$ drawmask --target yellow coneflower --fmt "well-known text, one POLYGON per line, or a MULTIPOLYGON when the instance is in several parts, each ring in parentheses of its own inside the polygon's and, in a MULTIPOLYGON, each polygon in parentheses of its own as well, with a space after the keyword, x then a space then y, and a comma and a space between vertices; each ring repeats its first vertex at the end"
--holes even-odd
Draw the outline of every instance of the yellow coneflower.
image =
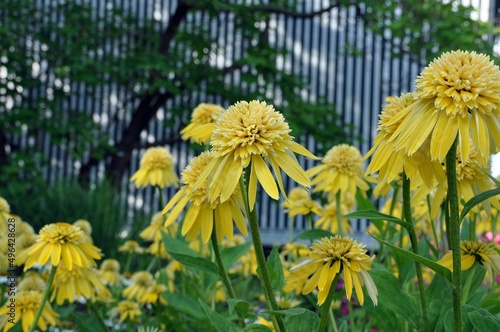
POLYGON ((214 104, 205 103, 201 103, 194 109, 191 116, 191 120, 190 124, 183 129, 180 133, 182 134, 182 139, 186 140, 190 139, 196 143, 208 145, 210 141, 215 125, 215 123, 218 117, 225 110, 221 106, 214 104))
POLYGON ((150 223, 139 235, 139 236, 146 241, 161 241, 162 239, 161 230, 168 234, 169 233, 168 229, 164 226, 165 222, 164 216, 163 216, 162 212, 157 212, 152 216, 150 223))
POLYGON ((260 316, 258 316, 257 319, 258 324, 262 325, 266 327, 272 331, 273 332, 277 331, 276 330, 272 322, 260 316))
POLYGON ((195 188, 195 183, 209 163, 213 160, 213 154, 210 152, 204 152, 192 159, 190 163, 182 173, 181 181, 183 184, 182 188, 177 192, 163 209, 163 214, 171 210, 164 225, 169 226, 177 219, 185 207, 189 202, 189 207, 185 216, 181 231, 182 235, 187 235, 187 239, 193 239, 201 232, 203 241, 207 243, 212 233, 215 221, 217 237, 220 243, 225 235, 230 240, 233 236, 233 219, 240 232, 247 237, 247 228, 244 215, 242 211, 243 207, 243 201, 239 187, 235 188, 228 200, 224 201, 218 199, 210 201, 208 195, 209 188, 204 184, 195 188))
POLYGON ((135 187, 145 187, 148 185, 157 186, 161 188, 172 186, 178 187, 178 178, 174 169, 174 162, 173 157, 169 151, 162 147, 151 147, 145 152, 141 160, 139 169, 134 173, 130 179, 130 181, 135 182, 135 187))
POLYGON ((137 241, 133 240, 126 240, 118 249, 119 252, 135 253, 142 254, 145 252, 144 248, 141 247, 137 241))
POLYGON ((40 231, 38 240, 31 248, 27 249, 28 259, 26 260, 24 269, 25 271, 33 266, 37 263, 44 266, 50 258, 50 262, 53 266, 57 266, 62 261, 70 271, 74 265, 86 267, 95 266, 95 261, 101 258, 100 249, 86 242, 85 233, 79 228, 67 223, 56 223, 44 226, 40 231))
POLYGON ((38 241, 38 237, 36 234, 26 233, 17 238, 15 244, 16 253, 15 260, 15 265, 20 266, 24 264, 29 257, 27 253, 32 246, 38 241))
POLYGON ((151 243, 147 249, 147 250, 150 254, 162 259, 168 259, 171 257, 170 256, 166 250, 162 240, 156 240, 151 243))
POLYGON ((217 120, 212 137, 211 142, 214 158, 206 167, 195 184, 195 188, 205 184, 208 189, 208 195, 211 201, 218 200, 222 203, 229 199, 234 192, 244 169, 251 165, 250 179, 248 185, 248 193, 250 208, 253 210, 256 197, 257 181, 261 184, 266 193, 275 200, 279 199, 279 193, 276 181, 268 167, 267 162, 272 166, 280 189, 283 195, 286 196, 281 175, 281 169, 298 183, 306 187, 310 187, 310 180, 299 164, 293 152, 312 158, 316 158, 313 154, 299 144, 293 141, 289 127, 282 114, 274 110, 274 106, 254 100, 250 102, 242 101, 230 106, 217 120))
MULTIPOLYGON (((474 241, 461 241, 460 247, 461 253, 461 270, 466 270, 472 267, 476 261, 481 265, 484 266, 490 276, 495 275, 491 272, 500 273, 500 256, 494 248, 494 243, 486 243, 474 241)), ((444 255, 442 259, 438 261, 439 264, 453 271, 452 251, 444 255)))
POLYGON ((369 295, 375 305, 377 305, 377 289, 371 277, 367 272, 376 256, 369 257, 366 253, 365 247, 366 246, 348 237, 325 237, 311 245, 311 252, 306 260, 291 268, 287 279, 290 284, 304 284, 302 294, 308 294, 317 287, 319 291, 318 296, 318 304, 323 304, 329 292, 333 281, 338 273, 342 273, 342 277, 344 281, 347 298, 350 301, 353 285, 360 305, 364 304, 364 295, 361 287, 365 285, 369 295))
POLYGON ((387 98, 387 103, 379 117, 378 133, 374 140, 373 145, 364 158, 372 157, 366 171, 367 174, 373 174, 379 172, 378 181, 389 183, 399 178, 400 174, 404 171, 410 180, 415 180, 417 176, 420 176, 428 188, 432 188, 434 183, 434 176, 440 180, 444 180, 444 175, 438 162, 431 162, 430 153, 427 145, 421 147, 411 156, 407 155, 403 150, 395 150, 394 145, 388 141, 404 119, 398 116, 398 122, 392 121, 399 113, 407 108, 415 102, 415 93, 405 93, 397 97, 391 97, 387 98))
POLYGON ((104 283, 104 284, 113 286, 119 284, 120 280, 121 280, 120 267, 120 263, 115 259, 107 259, 101 262, 100 268, 101 278, 104 283))
POLYGON ((295 262, 301 258, 306 256, 310 254, 310 250, 308 246, 302 243, 286 243, 282 248, 280 252, 280 256, 282 259, 282 261, 285 265, 289 262, 295 262))
POLYGON ((321 209, 321 205, 317 202, 311 199, 309 192, 305 188, 299 187, 294 187, 290 192, 288 196, 288 200, 283 203, 283 207, 285 207, 287 213, 291 217, 298 215, 319 214, 321 209))
POLYGON ((137 271, 132 276, 132 284, 123 290, 123 294, 126 298, 131 300, 134 299, 139 299, 147 292, 150 287, 154 285, 155 281, 153 275, 146 271, 137 271))
MULTIPOLYGON (((315 222, 315 226, 321 229, 326 230, 334 234, 338 234, 340 231, 339 227, 338 212, 338 208, 335 200, 322 207, 318 214, 320 218, 315 222)), ((353 232, 348 218, 342 218, 341 219, 343 231, 347 233, 351 233, 353 232)), ((340 209, 340 213, 342 216, 348 212, 347 208, 341 205, 340 209)))
POLYGON ((10 210, 10 206, 6 200, 2 197, 0 197, 0 231, 2 232, 6 232, 7 228, 7 222, 9 218, 11 218, 10 210))
POLYGON ((124 301, 119 302, 116 307, 111 310, 111 314, 114 316, 115 315, 119 315, 120 317, 120 321, 125 322, 123 321, 129 320, 136 323, 137 319, 136 318, 140 317, 142 313, 139 304, 136 302, 128 300, 124 300, 124 301))
MULTIPOLYGON (((6 321, 5 320, 6 325, 2 327, 4 332, 8 331, 15 326, 21 320, 22 332, 28 332, 34 320, 35 316, 42 300, 43 293, 36 291, 18 291, 12 301, 8 300, 4 306, 0 308, 0 316, 4 317, 11 313, 11 309, 7 305, 10 303, 15 303, 14 309, 15 311, 13 318, 16 324, 12 324, 6 321)), ((48 326, 56 326, 58 323, 58 313, 54 311, 49 303, 45 303, 40 317, 37 323, 37 327, 42 331, 46 331, 48 326)))
POLYGON ((308 170, 306 174, 312 178, 312 183, 314 187, 313 192, 322 192, 327 194, 329 201, 334 201, 336 193, 340 191, 343 193, 347 192, 354 197, 358 188, 362 191, 366 191, 370 188, 364 178, 363 169, 363 159, 360 152, 356 147, 346 144, 341 144, 331 148, 322 160, 322 163, 308 170))
POLYGON ((73 226, 79 227, 83 232, 89 236, 93 235, 92 234, 92 227, 91 223, 87 220, 83 219, 77 219, 73 224, 73 226))
MULTIPOLYGON (((476 195, 482 192, 492 189, 493 181, 485 174, 483 170, 490 170, 489 161, 483 161, 478 155, 474 143, 471 144, 468 159, 463 158, 457 148, 456 171, 458 190, 458 195, 467 202, 476 195)), ((447 192, 447 182, 442 182, 438 184, 432 203, 431 215, 434 219, 439 212, 439 208, 445 197, 447 192)), ((490 203, 494 205, 496 208, 500 208, 500 203, 497 196, 494 196, 489 199, 482 202, 483 206, 489 211, 490 203)), ((443 162, 443 169, 446 173, 446 167, 443 162)), ((478 212, 478 207, 476 206, 473 211, 478 212)))
POLYGON ((487 55, 479 54, 472 52, 457 50, 443 54, 428 65, 417 79, 415 88, 416 102, 395 117, 393 122, 398 122, 400 117, 405 117, 391 138, 395 143, 395 149, 403 149, 410 156, 430 137, 430 155, 432 160, 443 161, 458 134, 458 149, 463 159, 468 160, 471 144, 471 139, 476 143, 480 159, 486 160, 500 145, 500 122, 498 118, 500 114, 500 70, 487 55))
POLYGON ((94 302, 99 295, 107 297, 111 296, 111 293, 101 281, 97 269, 78 266, 74 266, 71 270, 66 267, 65 264, 60 264, 56 272, 54 282, 52 285, 52 292, 50 300, 52 302, 55 300, 58 305, 62 305, 66 300, 71 303, 83 299, 94 302))
POLYGON ((137 299, 139 303, 152 304, 156 304, 160 303, 163 304, 167 304, 167 302, 163 297, 162 295, 167 291, 167 287, 165 285, 154 282, 141 297, 137 298, 137 299))
POLYGON ((29 292, 30 291, 34 291, 38 292, 43 293, 46 287, 46 283, 42 277, 37 273, 33 271, 30 271, 25 273, 23 277, 18 286, 18 291, 20 292, 25 291, 29 292))

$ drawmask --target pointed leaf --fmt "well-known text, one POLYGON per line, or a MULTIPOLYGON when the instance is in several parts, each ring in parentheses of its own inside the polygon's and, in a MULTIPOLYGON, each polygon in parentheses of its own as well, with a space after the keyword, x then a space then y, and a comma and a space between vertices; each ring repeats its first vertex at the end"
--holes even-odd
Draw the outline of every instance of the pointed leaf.
POLYGON ((410 226, 407 222, 399 218, 379 212, 378 210, 373 210, 369 209, 371 210, 363 210, 354 212, 344 215, 344 217, 349 218, 356 218, 363 219, 361 218, 372 220, 385 220, 394 222, 406 228, 410 226))
POLYGON ((460 219, 458 220, 462 221, 470 210, 485 200, 497 195, 500 195, 500 188, 497 188, 486 191, 485 191, 475 196, 465 203, 464 207, 460 215, 460 219))
POLYGON ((235 332, 239 331, 239 328, 222 315, 218 313, 213 310, 205 303, 201 299, 197 299, 203 311, 217 331, 222 332, 235 332))
POLYGON ((474 327, 475 331, 481 332, 500 331, 500 320, 494 316, 486 310, 480 308, 476 308, 476 310, 468 313, 468 317, 471 323, 474 327))
POLYGON ((443 266, 439 265, 439 264, 424 257, 398 247, 388 242, 378 238, 370 234, 374 239, 390 247, 398 252, 408 256, 412 258, 422 264, 428 267, 437 273, 441 274, 443 276, 451 283, 451 271, 443 266))
POLYGON ((278 291, 283 287, 285 283, 285 279, 282 265, 281 260, 279 254, 279 246, 274 246, 268 258, 268 269, 273 271, 270 272, 271 278, 271 283, 273 290, 278 291))
POLYGON ((235 312, 237 313, 239 317, 241 317, 246 318, 247 316, 250 305, 250 303, 244 300, 238 299, 229 299, 227 300, 229 307, 229 313, 232 314, 235 312))
POLYGON ((293 239, 291 242, 296 242, 302 240, 313 240, 325 237, 330 237, 335 235, 325 230, 319 229, 312 229, 303 232, 293 239))
POLYGON ((252 242, 246 242, 246 243, 232 247, 228 248, 224 248, 221 250, 221 254, 224 266, 227 269, 231 268, 234 263, 242 256, 247 253, 250 248, 252 244, 252 242))

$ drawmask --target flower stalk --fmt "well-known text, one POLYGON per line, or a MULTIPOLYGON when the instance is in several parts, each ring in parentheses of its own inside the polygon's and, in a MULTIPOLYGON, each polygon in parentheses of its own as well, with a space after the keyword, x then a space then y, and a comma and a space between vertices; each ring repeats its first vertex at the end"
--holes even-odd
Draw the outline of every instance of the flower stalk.
POLYGON ((458 196, 456 169, 457 139, 456 137, 451 147, 446 156, 446 168, 448 187, 447 194, 447 198, 449 206, 449 245, 452 252, 453 269, 452 274, 452 287, 453 307, 455 326, 455 331, 462 331, 462 319, 461 296, 461 260, 460 237, 460 228, 458 196))
MULTIPOLYGON (((241 177, 239 182, 248 219, 251 235, 255 250, 256 259, 258 264, 259 270, 258 270, 261 283, 269 310, 275 311, 280 309, 274 296, 269 273, 267 266, 264 252, 259 230, 258 219, 256 207, 251 211, 246 188, 243 177, 241 177)), ((272 316, 272 320, 275 327, 276 331, 281 332, 287 331, 286 330, 283 319, 279 314, 275 316, 272 316)), ((250 171, 249 167, 245 171, 245 176, 248 184, 248 182, 250 175, 250 171)))
MULTIPOLYGON (((419 255, 418 243, 413 222, 411 206, 410 187, 410 179, 407 177, 405 172, 403 171, 402 179, 403 181, 403 207, 405 220, 409 225, 408 229, 412 250, 415 254, 419 255)), ((415 261, 415 267, 416 271, 421 305, 422 315, 423 322, 422 331, 427 332, 429 329, 429 324, 425 291, 425 289, 422 272, 422 268, 419 262, 415 261)), ((402 233, 405 230, 401 230, 402 233)))
POLYGON ((42 297, 40 304, 37 310, 33 321, 30 327, 29 332, 33 332, 35 329, 43 311, 45 304, 48 299, 51 287, 53 283, 57 267, 56 265, 53 265, 51 269, 50 273, 45 290, 42 297))

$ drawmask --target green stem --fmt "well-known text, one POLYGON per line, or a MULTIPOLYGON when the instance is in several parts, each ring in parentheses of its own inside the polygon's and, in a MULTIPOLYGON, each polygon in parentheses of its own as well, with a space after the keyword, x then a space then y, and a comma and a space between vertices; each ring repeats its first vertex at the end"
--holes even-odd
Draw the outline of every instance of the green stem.
POLYGON ((354 309, 351 301, 348 301, 348 311, 350 326, 352 332, 356 332, 357 330, 354 318, 354 309))
POLYGON ((309 213, 304 217, 306 218, 306 222, 308 230, 312 230, 313 228, 313 224, 312 215, 313 214, 309 213))
POLYGON ((448 186, 447 197, 449 205, 449 226, 448 230, 450 243, 449 244, 452 254, 453 265, 452 278, 453 311, 454 313, 455 327, 455 331, 462 332, 462 319, 461 296, 461 260, 460 237, 459 205, 457 183, 456 170, 457 138, 446 155, 446 169, 448 186))
POLYGON ((133 252, 129 252, 128 255, 124 271, 123 271, 124 273, 129 272, 130 267, 132 259, 133 252))
MULTIPOLYGON (((158 189, 159 195, 160 207, 159 211, 161 211, 162 210, 164 206, 163 199, 163 191, 161 187, 157 185, 156 188, 158 189)), ((165 220, 166 222, 166 214, 163 215, 165 220)))
MULTIPOLYGON (((330 315, 331 309, 331 305, 335 291, 336 291, 337 282, 340 276, 339 272, 335 277, 331 284, 329 292, 322 306, 321 318, 319 327, 318 331, 321 332, 325 331, 327 324, 328 320, 331 319, 330 315)), ((337 331, 337 328, 334 323, 334 330, 337 331)))
MULTIPOLYGON (((403 170, 403 206, 405 221, 409 224, 408 231, 413 252, 418 255, 419 255, 418 241, 416 235, 413 222, 411 206, 410 187, 410 180, 403 170)), ((429 329, 429 324, 427 308, 427 304, 425 292, 425 288, 423 278, 421 264, 415 260, 415 265, 417 277, 422 312, 423 324, 422 331, 427 332, 429 329)))
POLYGON ((291 242, 293 238, 294 229, 295 223, 295 217, 290 217, 289 220, 290 221, 289 228, 289 242, 291 242))
POLYGON ((464 305, 466 304, 469 294, 474 274, 475 263, 471 268, 467 270, 467 274, 465 282, 463 291, 462 296, 461 304, 464 305))
POLYGON ((44 292, 39 306, 36 313, 33 321, 30 327, 29 332, 33 332, 35 329, 37 325, 39 319, 43 311, 43 309, 47 300, 49 296, 50 291, 55 275, 57 267, 58 266, 52 266, 50 273, 49 278, 47 282, 46 287, 44 292))
POLYGON ((437 234, 436 227, 435 223, 431 216, 431 204, 430 197, 431 196, 427 195, 426 200, 427 201, 428 215, 432 229, 434 241, 435 241, 435 247, 436 247, 438 252, 445 248, 443 247, 442 249, 440 245, 439 243, 439 239, 437 234))
POLYGON ((341 191, 340 188, 336 194, 336 210, 337 214, 338 226, 339 233, 342 237, 343 236, 345 235, 345 231, 343 227, 342 219, 341 206, 341 191))
MULTIPOLYGON (((214 224, 214 228, 211 235, 211 240, 213 248, 215 258, 219 268, 219 273, 228 293, 231 298, 235 299, 237 298, 234 289, 232 285, 228 274, 224 266, 220 249, 216 234, 215 223, 214 224)), ((241 325, 244 329, 245 325, 244 317, 239 317, 241 325)), ((215 217, 215 209, 214 211, 214 219, 215 217)))
MULTIPOLYGON (((240 179, 240 186, 251 233, 253 243, 257 262, 259 269, 258 268, 261 283, 269 310, 275 311, 280 309, 274 296, 269 273, 267 266, 264 252, 259 230, 257 211, 255 206, 253 210, 250 209, 246 186, 242 176, 240 179)), ((277 332, 285 332, 286 329, 281 315, 272 316, 273 323, 277 332)), ((249 181, 250 170, 248 167, 245 171, 246 183, 249 181)))

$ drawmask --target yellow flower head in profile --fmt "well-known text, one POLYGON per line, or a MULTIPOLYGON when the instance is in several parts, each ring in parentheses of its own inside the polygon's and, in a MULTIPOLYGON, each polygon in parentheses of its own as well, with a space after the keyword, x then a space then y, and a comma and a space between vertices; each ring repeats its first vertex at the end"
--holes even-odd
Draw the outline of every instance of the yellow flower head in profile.
MULTIPOLYGON (((326 230, 334 234, 338 234, 340 233, 338 216, 337 212, 337 205, 335 201, 333 201, 322 207, 320 213, 318 214, 320 217, 315 223, 316 227, 321 229, 326 230)), ((343 231, 346 233, 351 233, 353 232, 349 222, 349 218, 341 218, 343 231)), ((340 207, 341 211, 341 215, 348 213, 347 209, 342 203, 340 207)))
POLYGON ((289 127, 282 114, 276 111, 272 105, 254 100, 250 102, 241 101, 231 106, 217 119, 211 141, 214 158, 207 166, 194 186, 200 187, 207 180, 208 195, 211 201, 220 199, 221 204, 230 198, 239 182, 242 172, 247 166, 251 166, 250 179, 248 184, 248 193, 250 208, 253 209, 255 202, 258 181, 268 195, 274 199, 279 199, 279 193, 276 181, 268 167, 267 162, 272 166, 280 189, 283 195, 286 196, 281 175, 281 169, 295 181, 306 187, 310 187, 310 180, 299 164, 293 152, 307 156, 311 158, 316 158, 313 154, 299 144, 293 141, 289 127))
POLYGON ((24 291, 36 291, 42 293, 43 293, 46 287, 46 284, 44 280, 38 273, 31 271, 25 273, 22 280, 21 281, 18 286, 18 290, 19 292, 24 291))
POLYGON ((23 265, 25 263, 29 256, 27 253, 30 248, 38 241, 38 236, 35 234, 27 233, 20 236, 16 239, 15 246, 16 253, 15 262, 16 265, 19 266, 23 265))
POLYGON ((190 163, 182 173, 181 180, 183 187, 176 193, 165 207, 163 213, 171 210, 164 225, 169 226, 177 219, 188 203, 190 204, 185 217, 181 231, 182 235, 186 235, 189 240, 194 238, 201 232, 203 241, 207 243, 212 233, 215 221, 215 227, 218 240, 221 242, 224 236, 231 240, 233 236, 233 219, 240 232, 247 237, 247 228, 244 215, 242 211, 243 205, 243 200, 239 186, 234 188, 232 193, 227 200, 223 201, 218 197, 212 200, 209 199, 207 183, 203 183, 199 186, 194 186, 204 171, 213 160, 213 153, 207 151, 192 159, 190 163))
POLYGON ((132 176, 129 180, 135 182, 136 188, 145 187, 148 185, 157 186, 161 188, 172 186, 178 187, 178 178, 174 169, 174 162, 173 157, 169 151, 162 147, 152 147, 147 149, 140 162, 140 167, 132 176))
POLYGON ((141 297, 137 299, 139 303, 148 304, 159 304, 157 303, 167 304, 167 302, 163 297, 162 295, 167 291, 167 286, 154 282, 154 283, 141 297))
POLYGON ((0 197, 0 231, 5 232, 6 232, 7 228, 6 224, 8 219, 11 218, 10 211, 10 206, 6 200, 2 197, 0 197))
MULTIPOLYGON (((27 332, 32 324, 43 297, 43 292, 33 291, 20 291, 15 294, 15 297, 9 299, 0 310, 0 317, 8 317, 7 315, 12 311, 7 305, 15 302, 14 311, 15 309, 14 317, 15 325, 5 320, 5 326, 0 326, 4 332, 8 331, 12 328, 20 321, 21 321, 22 332, 27 332), (10 299, 14 299, 11 303, 10 299)), ((53 310, 49 302, 46 302, 44 306, 40 317, 37 323, 37 327, 42 331, 46 331, 48 326, 56 326, 58 323, 58 313, 53 310)))
POLYGON ((95 260, 99 260, 101 257, 100 249, 88 243, 84 232, 79 228, 67 223, 55 223, 44 226, 40 231, 37 242, 27 250, 28 259, 26 260, 24 269, 25 271, 33 266, 37 263, 44 266, 49 260, 53 266, 57 266, 62 261, 70 271, 75 265, 85 267, 96 266, 95 260))
POLYGON ((480 159, 484 160, 500 146, 500 70, 487 55, 458 50, 445 53, 430 63, 416 80, 415 92, 417 101, 399 115, 395 117, 394 121, 398 121, 400 116, 405 118, 391 138, 395 140, 395 146, 397 150, 404 149, 407 154, 412 155, 430 136, 430 155, 432 160, 444 161, 447 153, 458 134, 458 145, 462 158, 468 159, 472 140, 476 143, 480 159))
POLYGON ((288 200, 283 203, 283 207, 285 207, 286 211, 291 218, 297 215, 307 215, 311 213, 316 214, 320 214, 321 207, 319 203, 311 199, 309 192, 305 188, 301 187, 295 187, 289 192, 288 200))
POLYGON ((153 215, 149 225, 138 235, 142 238, 147 241, 162 241, 161 231, 164 231, 165 233, 169 233, 167 228, 164 226, 165 222, 163 214, 160 212, 158 212, 153 215))
POLYGON ((398 128, 404 118, 398 116, 400 112, 406 109, 415 102, 415 93, 404 93, 397 97, 388 97, 379 118, 378 129, 378 133, 374 140, 373 146, 367 153, 364 158, 372 157, 366 171, 367 174, 373 174, 379 172, 378 181, 389 183, 399 179, 401 173, 404 171, 410 180, 415 180, 419 174, 428 188, 432 188, 434 183, 433 179, 435 175, 440 181, 444 179, 441 168, 438 162, 432 162, 430 158, 428 146, 429 139, 411 156, 407 155, 403 150, 395 150, 394 145, 389 142, 392 135, 398 128), (393 121, 395 117, 399 120, 397 122, 393 121))
POLYGON ((126 298, 131 300, 134 299, 140 299, 148 290, 155 282, 154 278, 152 274, 146 271, 138 271, 133 274, 132 279, 132 284, 123 290, 123 294, 126 298))
POLYGON ((62 305, 66 300, 71 303, 81 299, 85 299, 94 302, 98 296, 102 296, 107 297, 112 296, 110 292, 101 281, 99 273, 96 269, 78 266, 74 266, 70 271, 64 264, 60 264, 56 272, 54 282, 52 285, 52 294, 50 300, 52 303, 55 298, 57 305, 62 305))
POLYGON ((121 279, 120 270, 120 264, 117 260, 113 259, 107 259, 101 262, 100 269, 101 279, 104 283, 104 284, 113 286, 114 285, 118 285, 121 279))
POLYGON ((322 160, 321 164, 308 170, 307 173, 312 179, 312 183, 314 186, 313 192, 322 192, 327 194, 329 201, 333 201, 337 192, 342 191, 343 193, 348 192, 354 197, 356 193, 356 188, 366 192, 369 188, 368 184, 365 182, 363 172, 363 159, 360 152, 356 147, 346 144, 341 144, 331 148, 322 160))
POLYGON ((376 256, 369 257, 366 253, 365 247, 366 246, 348 237, 335 236, 330 238, 326 237, 316 241, 310 246, 311 252, 307 259, 290 269, 290 272, 287 278, 289 284, 294 284, 303 285, 302 294, 308 294, 318 287, 318 304, 323 304, 330 290, 332 284, 337 274, 341 273, 344 281, 346 291, 347 299, 351 299, 353 285, 360 304, 363 305, 364 301, 364 297, 362 286, 365 285, 369 295, 375 305, 377 305, 377 299, 378 291, 371 277, 367 272, 376 256))
POLYGON ((141 316, 142 313, 139 305, 137 302, 128 300, 124 300, 124 301, 119 302, 117 306, 111 310, 112 315, 119 315, 120 317, 120 321, 125 322, 123 321, 129 320, 133 322, 137 321, 137 318, 141 316))
POLYGON ((214 129, 215 123, 219 115, 224 112, 224 108, 220 106, 215 104, 201 103, 194 109, 191 116, 191 120, 190 124, 183 129, 180 133, 182 134, 182 139, 186 140, 190 139, 196 143, 208 145, 210 142, 211 137, 214 129))
POLYGON ((145 252, 144 248, 141 247, 137 241, 133 240, 128 240, 126 241, 118 248, 119 253, 120 252, 135 253, 142 254, 145 252))
MULTIPOLYGON (((461 269, 466 270, 472 267, 476 261, 487 270, 490 276, 493 276, 492 272, 500 273, 500 255, 494 248, 494 243, 486 243, 474 241, 461 241, 460 250, 461 248, 461 269)), ((447 252, 438 263, 443 266, 453 271, 452 252, 447 252)))

